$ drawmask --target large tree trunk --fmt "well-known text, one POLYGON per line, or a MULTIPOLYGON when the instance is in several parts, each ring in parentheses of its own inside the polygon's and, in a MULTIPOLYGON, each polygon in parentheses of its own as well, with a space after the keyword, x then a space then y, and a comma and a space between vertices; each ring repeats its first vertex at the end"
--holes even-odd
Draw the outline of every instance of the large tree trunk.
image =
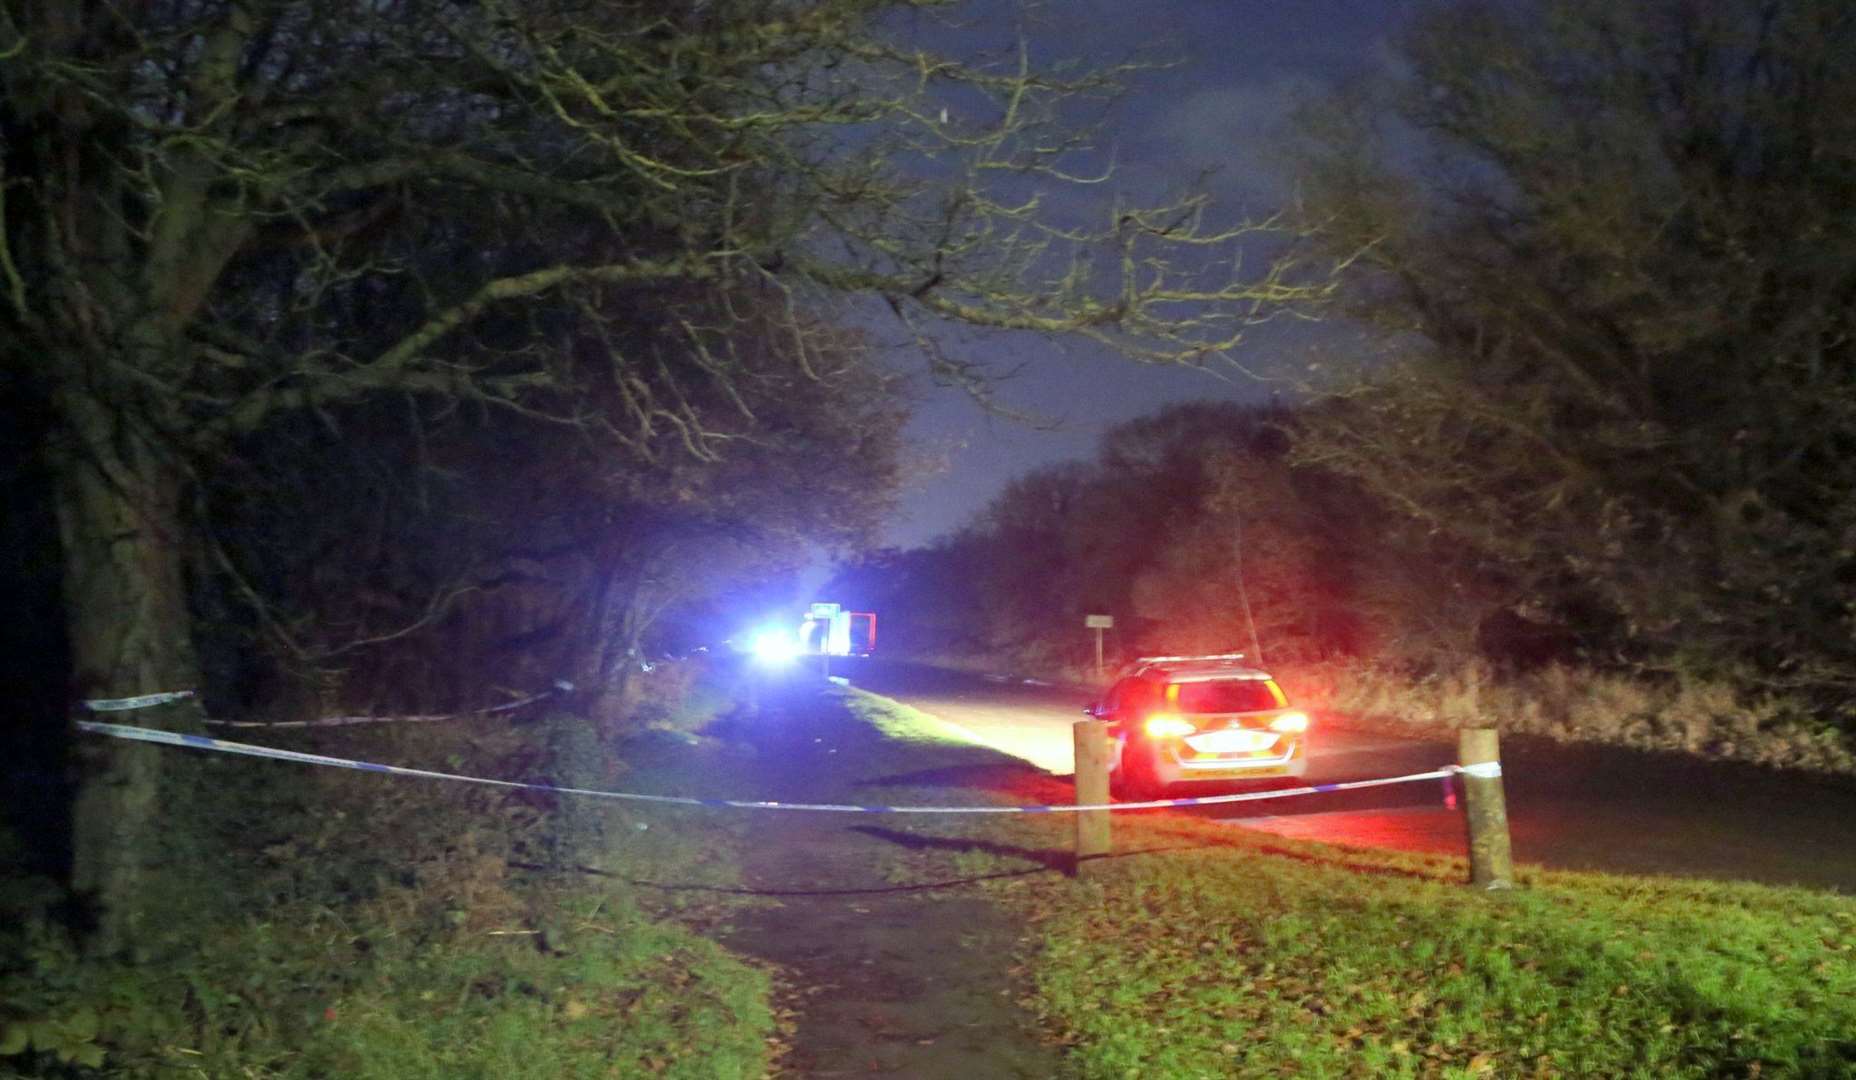
MULTIPOLYGON (((171 451, 81 390, 70 390, 58 403, 65 430, 52 455, 64 562, 64 600, 72 662, 74 709, 83 711, 82 700, 199 688, 185 591, 180 507, 181 473, 171 451)), ((80 786, 73 810, 73 887, 95 910, 94 948, 107 954, 133 947, 142 936, 145 871, 172 823, 163 820, 162 747, 84 735, 79 738, 80 786)), ((203 716, 196 698, 182 703, 108 717, 128 724, 198 731, 203 716)))

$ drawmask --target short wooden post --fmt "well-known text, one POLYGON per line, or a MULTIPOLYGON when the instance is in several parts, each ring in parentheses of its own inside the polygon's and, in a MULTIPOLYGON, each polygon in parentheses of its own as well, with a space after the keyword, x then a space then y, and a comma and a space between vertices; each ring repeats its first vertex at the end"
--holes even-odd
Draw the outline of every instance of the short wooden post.
POLYGON ((1483 889, 1507 889, 1513 886, 1511 847, 1500 761, 1498 734, 1494 729, 1466 729, 1459 732, 1459 763, 1462 767, 1469 838, 1469 854, 1472 884, 1483 889))
MULTIPOLYGON (((1106 805, 1109 801, 1109 742, 1106 721, 1091 719, 1076 722, 1073 726, 1074 756, 1074 781, 1076 805, 1106 805)), ((1110 810, 1076 811, 1076 858, 1079 869, 1085 860, 1108 855, 1111 851, 1110 810)))

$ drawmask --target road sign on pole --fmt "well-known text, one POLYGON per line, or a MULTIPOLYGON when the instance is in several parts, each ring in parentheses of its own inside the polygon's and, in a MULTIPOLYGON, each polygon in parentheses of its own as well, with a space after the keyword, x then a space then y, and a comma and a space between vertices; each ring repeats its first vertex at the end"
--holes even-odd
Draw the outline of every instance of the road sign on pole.
POLYGON ((1097 677, 1101 678, 1104 674, 1103 641, 1103 631, 1113 627, 1114 621, 1112 615, 1102 614, 1086 614, 1085 619, 1085 627, 1094 631, 1095 641, 1095 662, 1097 677))

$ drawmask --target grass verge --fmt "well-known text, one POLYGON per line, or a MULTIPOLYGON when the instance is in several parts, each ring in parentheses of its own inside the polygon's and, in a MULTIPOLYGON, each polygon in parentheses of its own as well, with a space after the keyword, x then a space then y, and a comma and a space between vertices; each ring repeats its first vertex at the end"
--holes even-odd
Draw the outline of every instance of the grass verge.
MULTIPOLYGON (((721 886, 734 885, 738 836, 709 818, 605 804, 578 814, 578 852, 607 869, 604 876, 577 872, 559 840, 563 805, 532 793, 176 751, 163 765, 190 790, 197 813, 168 824, 185 856, 158 870, 151 883, 161 918, 135 962, 104 962, 80 956, 51 914, 61 897, 44 881, 0 881, 0 906, 21 916, 0 921, 0 1074, 29 1076, 496 1077, 662 1076, 704 1080, 763 1076, 774 1022, 768 976, 693 931, 658 897, 632 889, 627 880, 669 875, 721 886)), ((259 740, 315 752, 499 777, 562 778, 539 747, 595 745, 596 787, 685 787, 706 769, 700 749, 679 738, 674 754, 641 744, 615 754, 559 718, 516 728, 505 721, 267 733, 259 740)))
MULTIPOLYGON (((1047 871, 1050 854, 1069 848, 1072 825, 1062 814, 909 821, 926 839, 905 871, 916 879, 982 878, 1037 929, 1026 961, 1036 987, 1029 1004, 1071 1048, 1080 1075, 1095 1078, 1275 1077, 1856 1077, 1856 899, 1811 890, 1527 870, 1513 893, 1469 891, 1461 859, 1332 848, 1164 814, 1138 813, 1115 817, 1116 853, 1078 881, 1047 871)), ((1006 764, 984 748, 950 746, 934 720, 869 695, 851 695, 850 707, 941 768, 978 776, 1006 764)))
POLYGON ((1043 946, 1037 961, 1039 1008, 1083 1052, 1086 1076, 1462 1076, 1701 1077, 1762 1075, 1845 1077, 1856 1073, 1856 904, 1835 895, 1760 887, 1568 874, 1532 874, 1514 893, 1478 894, 1465 888, 1460 864, 1278 841, 1224 827, 1158 820, 1118 823, 1120 845, 1151 850, 1113 861, 1088 881, 1042 891, 1035 908, 1043 946))

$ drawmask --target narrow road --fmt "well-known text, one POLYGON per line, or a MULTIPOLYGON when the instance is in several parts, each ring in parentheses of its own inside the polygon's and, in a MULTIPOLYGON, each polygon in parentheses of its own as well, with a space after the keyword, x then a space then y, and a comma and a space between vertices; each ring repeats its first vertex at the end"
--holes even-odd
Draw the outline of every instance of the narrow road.
MULTIPOLYGON (((1504 771, 1516 859, 1552 868, 1669 875, 1801 885, 1856 894, 1856 782, 1613 748, 1567 747, 1534 737, 1504 739, 1504 771)), ((1071 727, 1092 695, 1082 690, 993 679, 897 662, 861 661, 837 669, 856 686, 900 700, 967 731, 974 739, 1060 776, 1071 773, 1071 727)), ((1461 813, 1444 806, 1442 784, 1425 783, 1208 808, 1188 812, 1282 835, 1348 845, 1458 854, 1466 850, 1461 813)), ((1455 760, 1453 744, 1351 731, 1317 715, 1307 784, 1425 772, 1455 760)))

